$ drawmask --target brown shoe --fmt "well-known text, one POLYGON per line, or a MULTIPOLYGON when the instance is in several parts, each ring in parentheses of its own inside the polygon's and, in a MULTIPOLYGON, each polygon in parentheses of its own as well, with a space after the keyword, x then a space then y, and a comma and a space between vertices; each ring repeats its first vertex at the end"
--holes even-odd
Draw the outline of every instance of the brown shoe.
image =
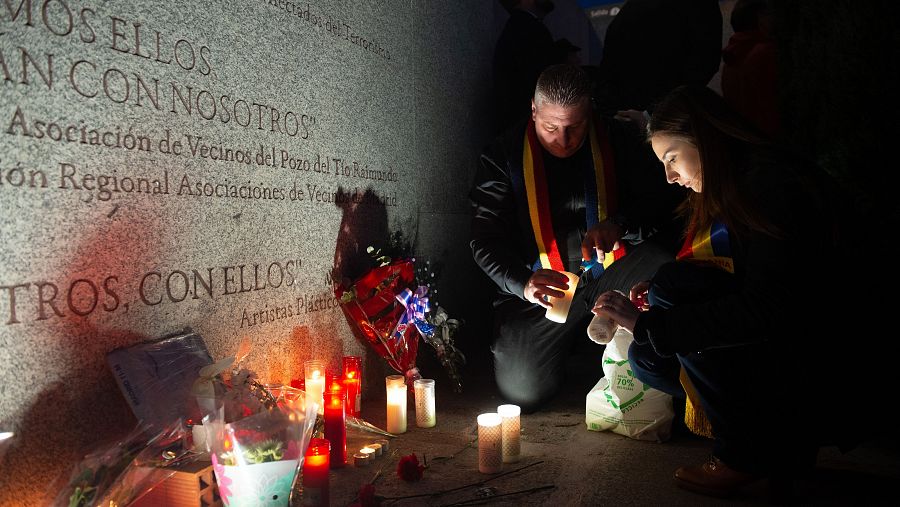
POLYGON ((739 489, 761 478, 751 474, 734 470, 713 455, 709 461, 701 465, 682 467, 676 470, 675 479, 678 486, 702 494, 719 497, 729 497, 739 489))

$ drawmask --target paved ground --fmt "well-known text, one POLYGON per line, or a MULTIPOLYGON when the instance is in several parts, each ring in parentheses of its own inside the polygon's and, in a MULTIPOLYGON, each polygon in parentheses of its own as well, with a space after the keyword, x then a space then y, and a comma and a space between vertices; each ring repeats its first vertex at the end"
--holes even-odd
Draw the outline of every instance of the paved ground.
MULTIPOLYGON (((332 506, 348 506, 355 498, 360 485, 373 480, 377 494, 392 498, 433 493, 461 486, 457 491, 435 496, 422 496, 392 501, 387 505, 473 505, 480 502, 495 505, 692 505, 720 505, 726 502, 697 495, 677 488, 671 474, 680 465, 698 463, 709 457, 710 441, 688 435, 677 435, 664 444, 636 441, 612 433, 587 431, 584 422, 585 380, 576 381, 544 411, 522 417, 522 462, 504 466, 501 476, 480 475, 477 468, 476 415, 494 410, 502 402, 489 375, 468 375, 466 393, 459 395, 437 386, 437 426, 429 429, 415 428, 412 403, 409 411, 410 431, 392 440, 392 456, 381 457, 368 468, 347 467, 331 473, 332 506), (395 471, 399 456, 412 453, 427 458, 428 467, 421 482, 407 483, 398 478, 395 471), (527 493, 513 493, 547 487, 527 493)), ((900 480, 900 450, 895 437, 881 437, 844 455, 835 448, 822 449, 814 475, 797 482, 793 503, 808 505, 896 505, 896 486, 900 480)), ((769 503, 765 481, 752 485, 727 504, 760 505, 769 503)), ((374 395, 364 403, 363 417, 373 424, 384 428, 384 398, 374 395)), ((351 438, 349 449, 354 449, 377 437, 364 435, 351 438)), ((884 430, 885 423, 880 427, 860 426, 860 431, 884 430)))

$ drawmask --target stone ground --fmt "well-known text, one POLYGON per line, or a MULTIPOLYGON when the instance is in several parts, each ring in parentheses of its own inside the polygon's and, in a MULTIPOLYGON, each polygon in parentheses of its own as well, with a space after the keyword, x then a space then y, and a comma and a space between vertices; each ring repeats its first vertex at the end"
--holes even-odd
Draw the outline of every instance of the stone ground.
MULTIPOLYGON (((611 433, 587 431, 584 421, 585 395, 596 379, 572 379, 563 393, 542 411, 522 416, 522 460, 517 464, 505 464, 500 475, 482 475, 477 469, 476 415, 494 411, 501 401, 488 368, 481 367, 481 375, 467 373, 465 394, 455 394, 437 377, 437 426, 427 429, 415 427, 414 406, 410 403, 408 432, 391 440, 391 455, 378 458, 369 467, 356 468, 351 465, 331 472, 331 506, 345 506, 354 502, 360 485, 373 480, 378 495, 393 498, 429 494, 453 488, 461 488, 446 494, 393 500, 385 505, 557 505, 561 506, 578 505, 762 505, 770 503, 765 480, 750 486, 728 501, 704 497, 677 488, 672 472, 681 465, 699 463, 708 458, 712 444, 706 439, 678 433, 667 443, 637 441, 611 433), (400 456, 412 453, 428 460, 422 481, 408 484, 397 477, 395 470, 400 456)), ((877 436, 874 432, 872 441, 842 455, 836 448, 822 448, 814 474, 797 481, 791 503, 806 505, 896 505, 896 490, 900 475, 900 446, 893 435, 877 436)), ((363 419, 383 429, 385 423, 384 394, 379 398, 376 390, 363 404, 363 419)), ((351 435, 347 453, 383 436, 351 435)), ((886 431, 888 425, 860 421, 860 432, 886 431)), ((298 494, 293 504, 302 505, 298 494)))

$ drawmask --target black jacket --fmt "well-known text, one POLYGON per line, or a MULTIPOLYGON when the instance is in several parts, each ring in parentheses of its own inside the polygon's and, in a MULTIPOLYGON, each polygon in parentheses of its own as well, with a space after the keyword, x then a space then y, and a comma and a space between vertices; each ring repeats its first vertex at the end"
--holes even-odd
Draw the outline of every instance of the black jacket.
MULTIPOLYGON (((476 262, 498 286, 502 295, 522 298, 525 285, 533 272, 532 267, 539 258, 527 206, 522 196, 517 196, 512 183, 512 170, 521 172, 525 122, 508 131, 484 151, 481 157, 470 198, 474 211, 470 245, 476 262)), ((637 239, 653 233, 674 252, 680 224, 675 221, 673 210, 684 197, 681 189, 667 184, 662 166, 633 127, 609 120, 606 125, 614 155, 619 207, 615 218, 626 226, 628 233, 626 239, 637 239)), ((557 159, 542 149, 547 178, 552 221, 563 260, 569 270, 576 273, 581 260, 580 244, 586 232, 584 191, 579 164, 592 164, 590 142, 586 139, 584 144, 576 154, 566 159, 557 159)))
POLYGON ((734 266, 734 288, 731 293, 717 296, 703 303, 676 305, 668 309, 655 306, 640 315, 634 329, 634 339, 639 343, 650 342, 658 353, 664 356, 773 340, 800 347, 799 341, 808 339, 819 342, 818 349, 826 343, 825 335, 812 331, 816 325, 833 322, 834 316, 829 315, 833 305, 832 296, 847 284, 845 273, 852 263, 840 261, 850 253, 837 246, 839 237, 835 214, 844 212, 833 208, 833 192, 830 181, 823 173, 774 151, 762 151, 744 155, 739 190, 780 233, 779 237, 737 227, 728 228, 734 266))

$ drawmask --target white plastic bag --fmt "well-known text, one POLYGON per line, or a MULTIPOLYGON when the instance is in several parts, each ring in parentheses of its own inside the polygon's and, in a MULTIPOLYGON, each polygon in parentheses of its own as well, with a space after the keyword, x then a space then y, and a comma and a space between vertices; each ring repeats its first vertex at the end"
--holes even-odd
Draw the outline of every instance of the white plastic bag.
POLYGON ((620 328, 615 333, 611 341, 607 344, 602 358, 604 375, 586 396, 586 422, 588 430, 599 431, 609 430, 634 439, 662 442, 669 439, 674 415, 671 396, 661 391, 655 389, 635 378, 628 359, 628 350, 633 338, 630 332, 620 328))

